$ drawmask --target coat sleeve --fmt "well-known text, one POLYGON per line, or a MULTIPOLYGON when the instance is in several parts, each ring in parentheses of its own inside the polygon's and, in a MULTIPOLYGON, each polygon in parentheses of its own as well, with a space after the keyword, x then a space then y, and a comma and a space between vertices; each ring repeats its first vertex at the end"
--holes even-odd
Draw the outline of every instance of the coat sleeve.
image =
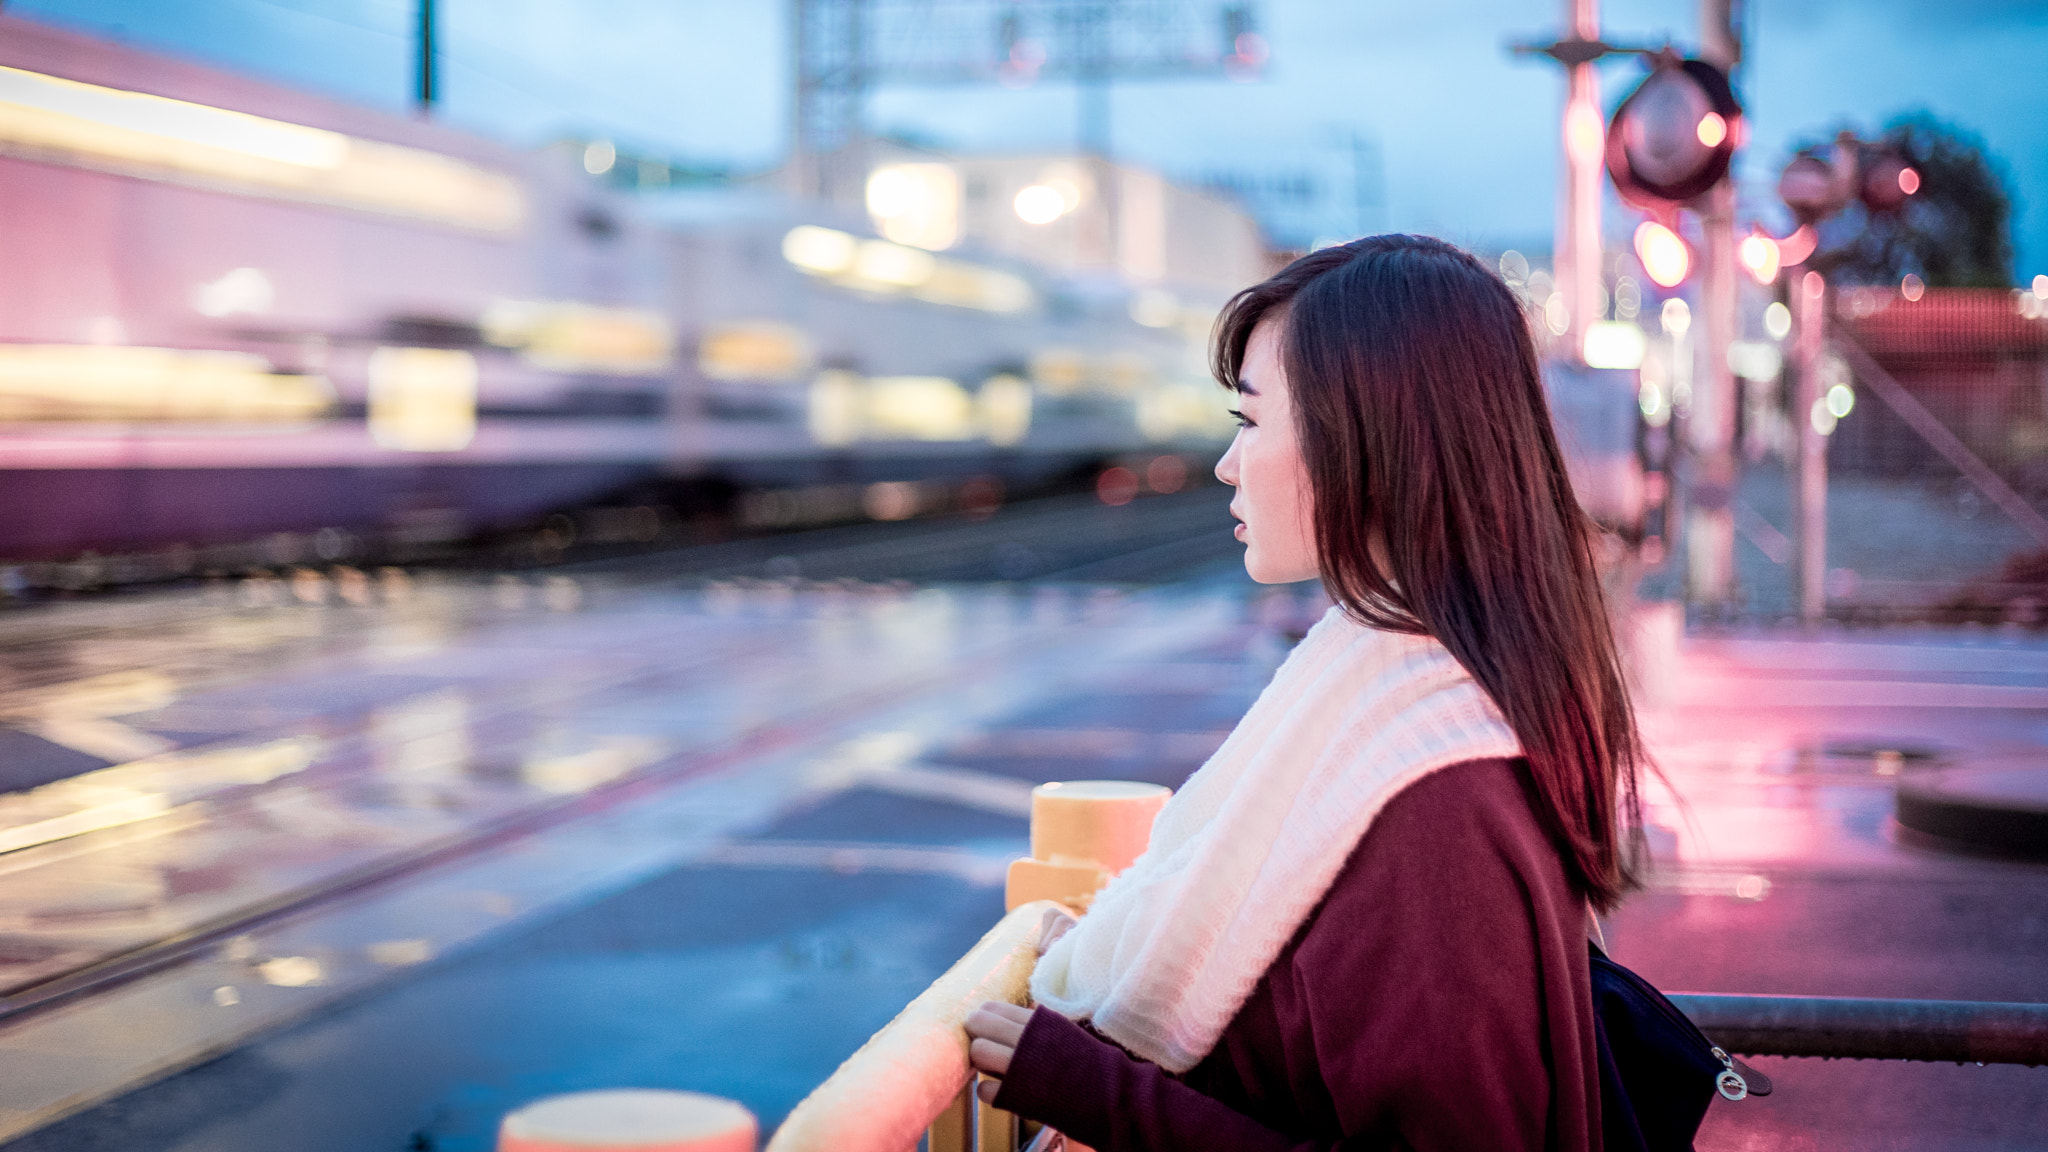
POLYGON ((1099 1152, 1298 1152, 1343 1148, 1344 1143, 1296 1142, 1172 1077, 1157 1065, 1138 1060, 1049 1009, 1039 1007, 1032 1015, 996 1098, 995 1106, 1048 1125, 1099 1152))

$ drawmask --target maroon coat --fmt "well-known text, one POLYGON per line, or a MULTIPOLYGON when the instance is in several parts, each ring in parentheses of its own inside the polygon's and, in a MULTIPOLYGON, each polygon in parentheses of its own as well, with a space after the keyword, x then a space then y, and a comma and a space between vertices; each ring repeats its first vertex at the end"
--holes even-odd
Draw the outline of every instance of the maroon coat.
POLYGON ((1033 1013, 995 1103, 1052 1126, 1101 1152, 1276 1152, 1313 1149, 1518 1150, 1581 1152, 1599 1145, 1598 1084, 1583 901, 1531 808, 1520 761, 1482 760, 1446 767, 1407 787, 1384 807, 1321 903, 1274 961, 1208 1057, 1180 1078, 1141 1060, 1046 1008, 1033 1013))

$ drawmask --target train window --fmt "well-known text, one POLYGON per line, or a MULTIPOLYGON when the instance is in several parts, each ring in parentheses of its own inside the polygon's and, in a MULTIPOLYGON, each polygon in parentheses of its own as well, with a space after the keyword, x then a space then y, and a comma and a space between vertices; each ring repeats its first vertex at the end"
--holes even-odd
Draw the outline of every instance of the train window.
POLYGON ((783 239, 782 252, 787 261, 804 272, 857 291, 884 295, 905 294, 927 302, 999 313, 1027 311, 1037 303, 1037 292, 1027 280, 1016 274, 956 260, 936 257, 924 250, 881 240, 863 240, 844 232, 804 224, 790 230, 783 239))
POLYGON ((265 358, 247 353, 120 346, 0 344, 0 420, 65 421, 295 423, 325 415, 335 399, 325 379, 317 375, 276 372, 265 358))
POLYGON ((766 321, 717 326, 707 329, 700 341, 698 360, 700 371, 708 378, 721 381, 786 381, 798 379, 810 371, 815 361, 814 352, 807 334, 790 325, 766 321))
POLYGON ((648 310, 600 306, 573 302, 498 300, 487 307, 481 320, 481 337, 490 344, 519 350, 525 360, 537 367, 558 371, 644 376, 660 372, 672 362, 675 335, 665 317, 648 310))
POLYGON ((473 355, 461 350, 406 347, 380 347, 371 354, 368 367, 369 390, 368 423, 371 436, 379 446, 406 451, 457 451, 468 446, 476 432, 477 368, 473 355))

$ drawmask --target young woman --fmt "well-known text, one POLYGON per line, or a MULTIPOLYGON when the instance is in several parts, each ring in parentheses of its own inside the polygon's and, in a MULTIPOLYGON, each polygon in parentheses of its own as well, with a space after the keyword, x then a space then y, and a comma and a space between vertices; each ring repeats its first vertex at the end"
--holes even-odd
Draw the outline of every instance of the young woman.
POLYGON ((1473 257, 1435 239, 1383 235, 1316 252, 1235 298, 1219 318, 1214 369, 1238 398, 1241 429, 1216 472, 1230 486, 1250 576, 1271 584, 1320 577, 1336 604, 1299 645, 1231 736, 1159 814, 1148 853, 1105 888, 1082 921, 1052 926, 1032 983, 1035 1011, 990 1002, 968 1020, 973 1064, 1001 1081, 992 1101, 1101 1151, 1302 1149, 1587 1150, 1602 1143, 1586 937, 1589 908, 1606 911, 1627 888, 1637 831, 1638 740, 1592 560, 1592 527, 1575 503, 1549 415, 1525 314, 1506 285, 1473 257))

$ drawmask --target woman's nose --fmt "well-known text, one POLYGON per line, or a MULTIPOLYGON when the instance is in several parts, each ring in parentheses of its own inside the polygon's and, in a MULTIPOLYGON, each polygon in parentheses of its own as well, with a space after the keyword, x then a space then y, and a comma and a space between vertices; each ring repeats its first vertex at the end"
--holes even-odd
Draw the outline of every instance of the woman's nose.
POLYGON ((1239 437, 1234 436, 1230 447, 1218 462, 1214 469, 1214 474, 1220 482, 1233 487, 1237 487, 1238 471, 1239 437))

